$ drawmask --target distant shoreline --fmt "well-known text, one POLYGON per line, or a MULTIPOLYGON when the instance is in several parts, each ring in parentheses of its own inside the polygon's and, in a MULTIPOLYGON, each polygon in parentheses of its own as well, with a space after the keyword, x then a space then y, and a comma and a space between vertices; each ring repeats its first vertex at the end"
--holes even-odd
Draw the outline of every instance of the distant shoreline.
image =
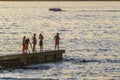
POLYGON ((120 0, 0 0, 1 1, 120 1, 120 0))

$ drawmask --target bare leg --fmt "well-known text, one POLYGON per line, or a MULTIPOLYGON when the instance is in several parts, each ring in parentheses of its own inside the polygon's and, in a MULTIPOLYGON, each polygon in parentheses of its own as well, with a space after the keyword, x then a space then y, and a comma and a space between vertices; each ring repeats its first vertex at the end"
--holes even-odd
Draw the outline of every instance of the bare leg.
POLYGON ((39 46, 40 48, 40 53, 41 51, 41 46, 39 46))
POLYGON ((43 46, 41 46, 41 50, 43 53, 43 46))
POLYGON ((22 53, 24 53, 24 50, 22 48, 22 53))
POLYGON ((38 52, 36 50, 36 43, 34 47, 34 52, 38 52))
POLYGON ((56 49, 56 44, 55 46, 55 51, 56 49))
POLYGON ((59 43, 58 45, 58 51, 59 49, 59 43))
POLYGON ((35 51, 35 44, 33 44, 33 54, 35 51))
POLYGON ((40 52, 42 52, 42 49, 40 45, 40 52))
POLYGON ((26 55, 27 53, 27 48, 26 50, 26 55))
POLYGON ((34 45, 32 51, 34 54, 34 45))

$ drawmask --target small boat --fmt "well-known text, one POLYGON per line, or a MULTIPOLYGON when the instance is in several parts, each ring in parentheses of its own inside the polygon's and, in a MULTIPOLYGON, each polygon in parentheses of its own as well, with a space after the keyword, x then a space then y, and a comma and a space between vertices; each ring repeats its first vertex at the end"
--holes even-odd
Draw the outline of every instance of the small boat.
POLYGON ((57 11, 55 12, 59 11, 63 11, 62 10, 61 8, 49 8, 49 11, 57 11))

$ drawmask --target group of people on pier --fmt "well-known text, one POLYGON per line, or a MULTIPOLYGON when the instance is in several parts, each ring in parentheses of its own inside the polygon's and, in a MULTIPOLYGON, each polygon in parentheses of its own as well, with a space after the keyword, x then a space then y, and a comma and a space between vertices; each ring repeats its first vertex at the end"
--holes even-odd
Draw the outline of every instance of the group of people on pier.
MULTIPOLYGON (((23 47, 22 52, 23 54, 27 53, 29 45, 30 45, 31 48, 33 53, 37 52, 36 51, 37 40, 36 35, 36 34, 34 33, 32 37, 32 43, 31 43, 29 38, 26 38, 26 36, 23 37, 23 47)), ((59 49, 59 39, 60 41, 59 33, 58 33, 54 36, 55 44, 55 51, 57 47, 58 51, 59 49)), ((40 52, 44 51, 43 50, 43 42, 44 36, 41 34, 39 34, 39 39, 38 37, 39 40, 39 42, 40 52)))

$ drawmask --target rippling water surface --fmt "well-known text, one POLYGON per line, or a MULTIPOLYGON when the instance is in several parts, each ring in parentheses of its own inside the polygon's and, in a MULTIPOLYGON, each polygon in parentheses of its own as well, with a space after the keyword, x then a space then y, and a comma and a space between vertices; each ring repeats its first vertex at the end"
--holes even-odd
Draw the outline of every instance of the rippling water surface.
MULTIPOLYGON (((21 42, 22 44, 22 37, 25 35, 31 39, 33 33, 37 33, 37 38, 41 32, 44 36, 44 50, 53 50, 54 48, 54 42, 53 38, 57 32, 59 32, 61 37, 60 48, 66 50, 66 53, 65 53, 62 61, 54 63, 48 63, 44 64, 32 65, 27 67, 28 69, 5 70, 0 70, 0 78, 3 79, 47 79, 74 80, 78 80, 82 79, 87 80, 91 79, 98 80, 104 79, 105 80, 119 80, 120 78, 120 6, 120 2, 63 2, 27 2, 6 2, 2 1, 4 2, 0 2, 0 55, 16 54, 21 53, 22 47, 21 42), (59 12, 52 12, 47 9, 51 8, 52 7, 59 7, 63 9, 65 11, 59 12), (83 60, 87 61, 84 64, 83 60)), ((38 44, 36 48, 39 48, 38 44)))

